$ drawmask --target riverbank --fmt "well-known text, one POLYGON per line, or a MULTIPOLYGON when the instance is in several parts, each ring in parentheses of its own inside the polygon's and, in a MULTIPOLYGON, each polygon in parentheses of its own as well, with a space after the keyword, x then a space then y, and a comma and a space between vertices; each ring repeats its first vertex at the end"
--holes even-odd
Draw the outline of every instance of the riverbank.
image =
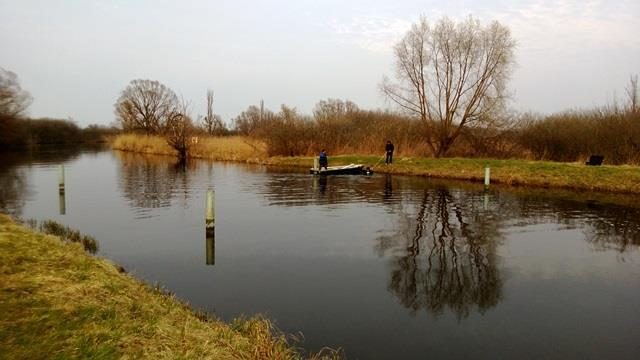
MULTIPOLYGON (((582 163, 567 163, 540 161, 454 158, 417 158, 396 156, 392 165, 385 165, 382 157, 367 155, 340 155, 334 156, 330 156, 330 165, 343 165, 353 163, 359 163, 373 168, 375 172, 382 173, 423 176, 437 178, 483 182, 485 166, 491 168, 491 183, 495 183, 516 186, 524 186, 619 193, 640 194, 640 167, 627 165, 613 166, 609 165, 597 166, 587 166, 582 163)), ((221 138, 200 138, 190 152, 190 157, 226 161, 237 161, 258 164, 311 168, 314 157, 267 157, 264 144, 256 140, 242 137, 223 137, 221 138)), ((162 138, 133 135, 120 135, 114 141, 113 148, 117 150, 177 156, 162 138)))
MULTIPOLYGON (((64 243, 60 238, 31 230, 13 221, 7 216, 0 214, 0 353, 9 358, 24 359, 69 358, 93 358, 110 359, 121 358, 266 359, 300 359, 302 354, 291 344, 292 338, 275 332, 272 323, 263 318, 241 319, 229 325, 194 311, 171 295, 159 289, 154 289, 137 280, 109 261, 88 255, 80 243, 64 243)), ((336 357, 332 352, 327 358, 336 357)), ((311 358, 323 358, 320 354, 311 358)))

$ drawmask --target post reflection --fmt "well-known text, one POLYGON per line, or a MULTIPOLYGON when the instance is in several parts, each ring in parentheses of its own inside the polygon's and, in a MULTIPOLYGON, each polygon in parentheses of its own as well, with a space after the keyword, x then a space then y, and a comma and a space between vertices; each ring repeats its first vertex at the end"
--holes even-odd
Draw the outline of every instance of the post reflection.
POLYGON ((206 248, 206 265, 215 265, 215 227, 205 228, 206 248))
POLYGON ((390 174, 385 174, 384 191, 383 190, 384 197, 383 195, 384 200, 388 202, 392 199, 393 193, 392 175, 390 174))
POLYGON ((400 302, 414 313, 422 309, 436 315, 448 309, 457 315, 459 319, 466 318, 474 307, 480 312, 497 305, 501 298, 503 281, 498 270, 496 249, 501 239, 498 222, 491 216, 485 216, 476 210, 476 205, 468 193, 457 192, 454 196, 447 188, 425 189, 414 215, 403 214, 398 222, 399 228, 395 234, 378 238, 377 248, 380 254, 392 253, 391 274, 388 289, 399 298, 400 302))
POLYGON ((59 194, 59 214, 61 215, 65 215, 66 213, 66 199, 65 192, 64 188, 60 188, 58 192, 59 194))

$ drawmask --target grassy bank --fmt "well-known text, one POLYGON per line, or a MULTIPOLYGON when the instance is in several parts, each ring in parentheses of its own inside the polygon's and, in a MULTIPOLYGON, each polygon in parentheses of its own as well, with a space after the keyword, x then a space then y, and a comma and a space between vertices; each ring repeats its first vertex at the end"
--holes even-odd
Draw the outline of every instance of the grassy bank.
POLYGON ((290 338, 277 334, 268 320, 258 318, 239 320, 229 325, 194 312, 187 306, 161 290, 153 289, 128 275, 109 262, 86 254, 80 243, 63 243, 60 238, 30 230, 12 221, 9 217, 0 214, 0 354, 4 357, 18 359, 73 358, 144 358, 277 359, 297 359, 302 356, 289 343, 290 338))
MULTIPOLYGON (((381 157, 368 155, 342 155, 334 156, 330 156, 330 165, 339 165, 353 163, 360 163, 374 168, 375 172, 425 176, 437 178, 476 181, 482 181, 485 167, 491 167, 491 182, 501 184, 597 191, 640 194, 640 167, 627 165, 615 166, 586 166, 582 163, 569 163, 538 161, 456 158, 441 158, 396 157, 392 166, 385 166, 381 157)), ((193 158, 238 161, 271 165, 309 167, 313 164, 313 157, 268 157, 264 145, 258 141, 243 137, 224 137, 222 138, 201 138, 190 153, 193 158)), ((121 135, 115 140, 114 149, 155 154, 176 155, 173 151, 161 138, 132 135, 121 135)))

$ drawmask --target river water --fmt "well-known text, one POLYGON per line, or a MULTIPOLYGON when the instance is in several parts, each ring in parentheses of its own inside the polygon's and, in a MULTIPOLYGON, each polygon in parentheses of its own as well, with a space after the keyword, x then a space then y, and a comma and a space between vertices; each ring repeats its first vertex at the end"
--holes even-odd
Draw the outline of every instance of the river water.
POLYGON ((480 185, 391 175, 318 177, 296 170, 203 161, 178 164, 175 159, 106 151, 76 151, 0 154, 0 211, 27 219, 53 219, 95 236, 101 246, 97 255, 114 261, 148 283, 159 284, 194 306, 228 321, 243 314, 263 313, 287 333, 304 334, 300 346, 311 352, 326 346, 343 349, 349 359, 531 358, 632 359, 640 353, 640 201, 634 197, 496 187, 485 193, 480 185), (216 236, 207 238, 204 223, 206 189, 215 188, 216 236), (58 164, 65 166, 66 190, 63 197, 58 192, 58 164))

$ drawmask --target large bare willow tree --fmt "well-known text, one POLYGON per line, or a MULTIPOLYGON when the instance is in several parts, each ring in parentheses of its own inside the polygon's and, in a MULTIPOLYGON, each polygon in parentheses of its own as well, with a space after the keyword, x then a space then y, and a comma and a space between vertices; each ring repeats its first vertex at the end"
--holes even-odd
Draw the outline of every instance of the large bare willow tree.
POLYGON ((506 85, 513 67, 515 42, 512 38, 509 29, 496 21, 483 25, 475 18, 469 17, 459 23, 445 17, 431 26, 425 17, 421 17, 394 48, 396 62, 395 66, 397 82, 393 82, 385 77, 381 85, 382 90, 387 97, 405 111, 420 118, 425 125, 428 145, 436 157, 444 156, 459 135, 467 128, 486 124, 495 118, 495 114, 504 108, 506 96, 506 85))
POLYGON ((125 131, 139 131, 148 134, 160 134, 166 124, 180 106, 178 98, 174 91, 158 81, 138 79, 131 81, 127 87, 123 90, 115 106, 115 111, 118 120, 125 131))
POLYGON ((128 86, 124 89, 115 105, 115 110, 118 120, 125 131, 143 132, 148 135, 158 135, 163 136, 169 145, 176 150, 181 159, 186 159, 189 148, 191 144, 190 140, 193 129, 193 124, 189 112, 189 104, 183 99, 179 100, 175 92, 158 81, 137 79, 130 82, 128 86))

